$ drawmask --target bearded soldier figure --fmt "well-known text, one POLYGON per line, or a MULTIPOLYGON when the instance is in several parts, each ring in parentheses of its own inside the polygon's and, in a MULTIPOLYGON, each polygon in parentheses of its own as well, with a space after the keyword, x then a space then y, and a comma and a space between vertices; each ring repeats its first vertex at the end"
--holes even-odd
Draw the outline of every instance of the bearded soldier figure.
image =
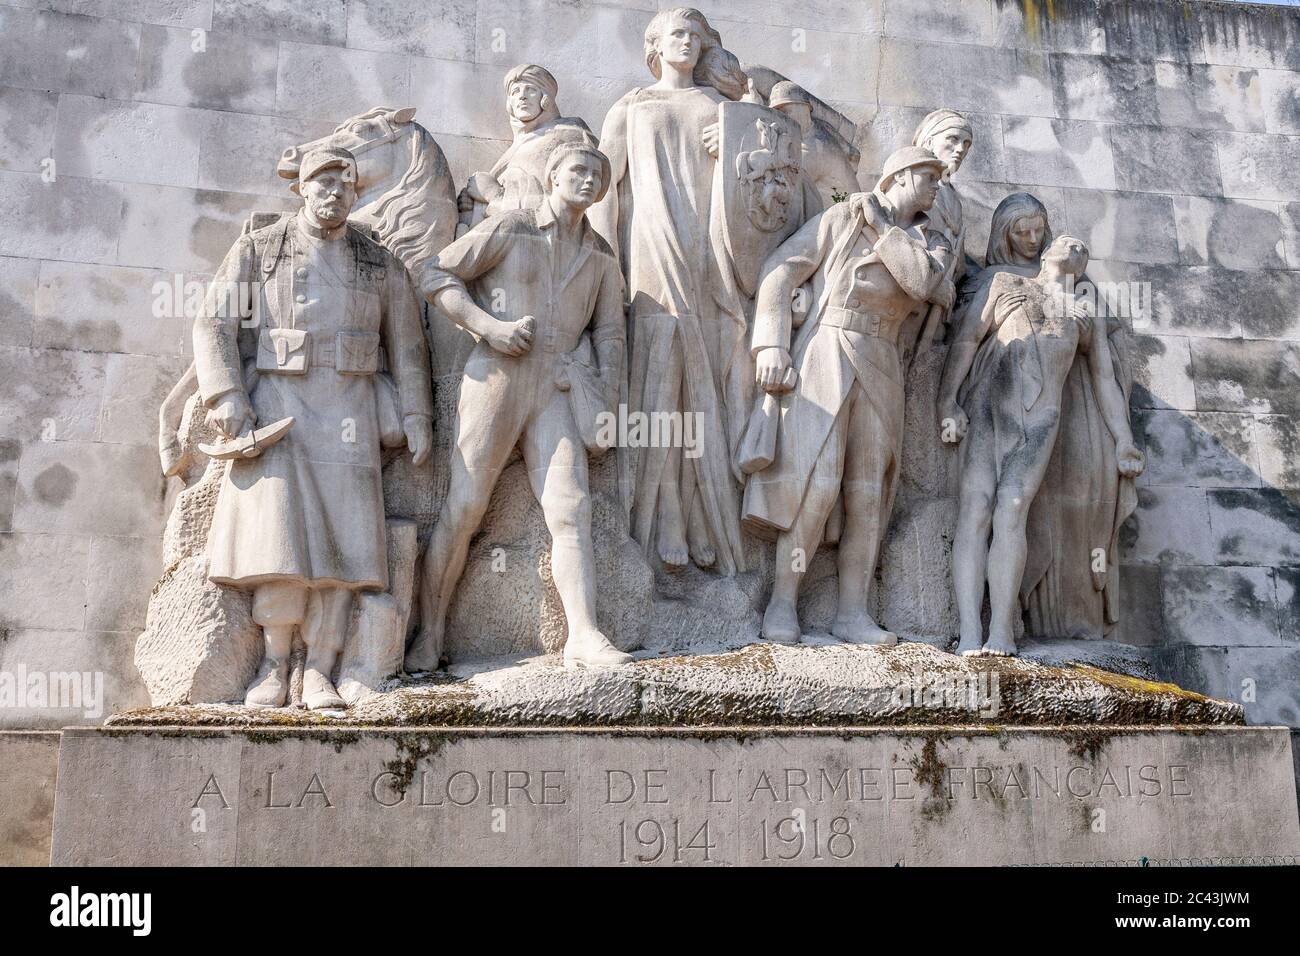
POLYGON ((219 269, 203 313, 194 321, 193 340, 198 385, 211 423, 232 440, 216 455, 233 459, 220 488, 208 542, 209 578, 214 582, 252 591, 252 617, 265 633, 265 658, 244 699, 250 706, 284 706, 293 633, 299 629, 307 651, 302 701, 312 709, 345 707, 330 679, 347 631, 354 591, 388 588, 384 506, 381 481, 381 446, 405 442, 419 465, 431 454, 432 401, 429 359, 418 298, 402 263, 346 221, 356 197, 356 161, 348 150, 330 146, 311 150, 302 158, 295 190, 306 202, 296 214, 241 236, 219 269), (222 307, 222 291, 244 289, 236 308, 222 307))

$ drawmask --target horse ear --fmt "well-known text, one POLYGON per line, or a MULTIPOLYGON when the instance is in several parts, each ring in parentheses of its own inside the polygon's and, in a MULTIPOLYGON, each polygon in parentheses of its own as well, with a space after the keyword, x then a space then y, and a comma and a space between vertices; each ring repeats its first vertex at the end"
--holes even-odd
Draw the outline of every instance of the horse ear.
POLYGON ((411 122, 416 112, 417 107, 405 107, 393 111, 390 115, 390 121, 401 126, 411 122))

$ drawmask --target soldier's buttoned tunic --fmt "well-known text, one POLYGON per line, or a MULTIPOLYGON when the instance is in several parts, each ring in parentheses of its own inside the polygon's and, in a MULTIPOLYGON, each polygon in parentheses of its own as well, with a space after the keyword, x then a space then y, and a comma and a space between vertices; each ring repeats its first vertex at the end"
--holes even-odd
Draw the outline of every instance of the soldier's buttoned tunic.
MULTIPOLYGON (((582 218, 576 242, 561 239, 550 203, 544 202, 534 210, 511 211, 492 216, 439 252, 422 273, 420 288, 431 300, 442 290, 455 284, 471 291, 478 305, 501 320, 514 321, 531 314, 536 322, 531 348, 520 356, 507 356, 480 340, 467 361, 458 402, 457 447, 467 469, 498 473, 520 438, 544 425, 548 436, 535 435, 539 455, 557 453, 564 459, 550 463, 586 469, 586 453, 565 394, 555 384, 562 357, 577 348, 588 328, 594 345, 624 338, 622 278, 610 248, 582 218)), ((600 369, 612 403, 621 369, 600 369)))
MULTIPOLYGON (((809 221, 770 256, 760 281, 752 342, 753 353, 767 347, 787 348, 799 374, 795 390, 782 397, 777 456, 770 467, 750 476, 744 495, 744 519, 762 527, 789 530, 801 506, 817 460, 827 452, 835 421, 857 387, 883 429, 877 440, 888 441, 896 459, 901 451, 904 385, 896 341, 900 327, 941 282, 952 251, 940 233, 890 226, 878 235, 867 225, 861 204, 880 201, 874 194, 857 194, 809 221), (814 305, 796 333, 790 296, 811 278, 814 305)), ((842 440, 866 440, 869 436, 842 436, 842 440)))
POLYGON ((348 225, 324 235, 298 215, 241 237, 219 268, 213 289, 233 282, 255 284, 257 324, 243 322, 235 311, 221 308, 213 296, 193 329, 195 363, 202 398, 213 407, 229 392, 246 388, 260 427, 291 415, 295 421, 288 434, 256 458, 233 460, 220 489, 208 543, 211 580, 245 587, 284 579, 321 587, 384 589, 388 585, 378 403, 376 370, 385 357, 397 387, 399 414, 433 416, 429 361, 419 301, 403 264, 376 243, 348 225), (301 344, 290 342, 282 357, 289 367, 300 364, 300 373, 277 370, 275 328, 306 334, 301 344))

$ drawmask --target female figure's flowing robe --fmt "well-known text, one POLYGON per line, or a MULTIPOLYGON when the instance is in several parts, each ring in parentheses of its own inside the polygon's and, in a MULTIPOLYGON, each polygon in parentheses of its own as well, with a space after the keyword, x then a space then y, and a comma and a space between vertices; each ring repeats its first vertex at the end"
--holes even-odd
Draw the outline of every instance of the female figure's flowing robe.
MULTIPOLYGON (((675 449, 681 457, 678 481, 684 523, 689 522, 697 499, 716 558, 716 568, 726 574, 744 568, 740 530, 740 488, 732 454, 741 414, 747 409, 743 364, 734 359, 745 350, 744 310, 719 254, 714 189, 716 160, 703 148, 703 128, 718 122, 718 105, 725 98, 710 86, 676 90, 640 89, 628 93, 619 105, 626 113, 627 172, 619 186, 620 242, 624 255, 631 309, 630 411, 646 413, 651 423, 669 421, 663 413, 693 414, 696 449, 675 449)), ((632 534, 650 553, 654 546, 662 483, 670 473, 670 447, 629 448, 633 486, 631 513, 632 534)))

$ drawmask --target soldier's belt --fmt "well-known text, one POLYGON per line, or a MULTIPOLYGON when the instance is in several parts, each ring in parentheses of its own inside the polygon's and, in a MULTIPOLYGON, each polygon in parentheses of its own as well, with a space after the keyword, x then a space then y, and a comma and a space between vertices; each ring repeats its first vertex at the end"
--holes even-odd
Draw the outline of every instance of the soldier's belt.
POLYGON ((840 328, 873 337, 880 335, 881 316, 872 314, 852 311, 841 307, 827 306, 820 320, 823 325, 840 328))
POLYGON ((257 366, 259 371, 283 374, 305 374, 309 367, 333 368, 341 374, 368 375, 388 371, 386 351, 381 344, 378 333, 359 331, 341 331, 328 338, 301 329, 263 329, 259 342, 257 366))

